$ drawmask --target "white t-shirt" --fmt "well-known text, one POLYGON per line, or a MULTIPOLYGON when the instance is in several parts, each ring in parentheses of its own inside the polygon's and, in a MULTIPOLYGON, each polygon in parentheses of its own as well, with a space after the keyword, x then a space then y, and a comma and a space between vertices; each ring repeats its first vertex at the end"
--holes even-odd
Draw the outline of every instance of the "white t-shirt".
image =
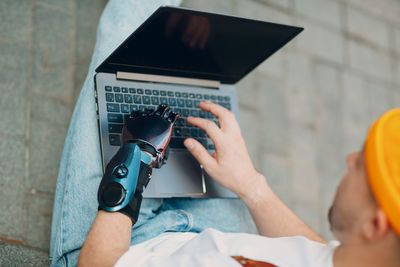
POLYGON ((134 266, 163 266, 168 267, 185 266, 242 266, 230 256, 242 256, 249 259, 266 262, 278 266, 303 266, 312 267, 314 266, 333 267, 333 251, 339 243, 337 241, 333 241, 326 245, 299 236, 293 237, 269 238, 264 236, 242 233, 223 233, 214 229, 207 229, 199 234, 193 233, 165 233, 155 238, 131 247, 116 263, 115 267, 134 266))

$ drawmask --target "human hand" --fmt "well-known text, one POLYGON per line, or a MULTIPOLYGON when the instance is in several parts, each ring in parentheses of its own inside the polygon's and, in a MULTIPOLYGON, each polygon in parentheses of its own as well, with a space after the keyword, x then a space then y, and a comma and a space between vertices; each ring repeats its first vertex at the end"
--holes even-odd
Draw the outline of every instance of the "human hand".
POLYGON ((200 108, 215 115, 219 119, 220 128, 212 121, 206 119, 195 117, 188 117, 187 122, 204 130, 214 143, 216 151, 211 156, 208 152, 199 142, 192 138, 187 138, 183 143, 203 167, 208 174, 223 186, 229 189, 235 193, 241 198, 245 197, 258 187, 261 183, 265 183, 265 178, 256 171, 249 156, 245 143, 242 137, 240 128, 233 113, 221 106, 208 101, 200 102, 200 108))

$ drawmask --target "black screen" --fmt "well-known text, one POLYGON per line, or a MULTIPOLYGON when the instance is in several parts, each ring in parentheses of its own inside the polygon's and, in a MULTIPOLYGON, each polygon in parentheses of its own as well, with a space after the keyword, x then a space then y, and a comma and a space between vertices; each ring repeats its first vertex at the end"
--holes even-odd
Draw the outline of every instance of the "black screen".
POLYGON ((217 80, 223 83, 235 83, 302 31, 302 28, 259 21, 223 15, 170 7, 161 7, 109 56, 95 71, 100 72, 113 72, 120 71, 194 78, 217 80))

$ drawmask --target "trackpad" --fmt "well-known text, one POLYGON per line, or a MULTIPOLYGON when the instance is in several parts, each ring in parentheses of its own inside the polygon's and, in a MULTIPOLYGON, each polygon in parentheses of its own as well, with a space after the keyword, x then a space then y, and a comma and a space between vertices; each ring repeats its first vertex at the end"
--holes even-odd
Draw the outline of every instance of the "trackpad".
POLYGON ((157 172, 157 176, 155 188, 156 192, 163 194, 183 195, 198 194, 203 193, 203 187, 202 170, 199 164, 193 156, 188 152, 171 152, 168 159, 167 163, 157 172))

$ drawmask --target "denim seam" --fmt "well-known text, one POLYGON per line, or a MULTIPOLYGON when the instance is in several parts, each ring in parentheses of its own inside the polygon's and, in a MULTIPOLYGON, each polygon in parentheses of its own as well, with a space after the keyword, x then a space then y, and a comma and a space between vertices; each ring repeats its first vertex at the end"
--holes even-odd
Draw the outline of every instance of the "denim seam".
POLYGON ((64 258, 63 249, 63 228, 64 230, 63 224, 65 215, 64 213, 64 209, 67 199, 68 190, 68 186, 70 179, 70 174, 67 174, 66 176, 66 180, 64 185, 63 200, 61 207, 61 212, 60 231, 60 235, 58 253, 58 257, 62 257, 63 259, 64 266, 68 265, 67 264, 67 262, 64 258))
POLYGON ((191 230, 193 226, 193 217, 191 213, 189 213, 186 211, 182 209, 179 210, 179 215, 183 215, 186 219, 188 223, 187 223, 185 228, 182 230, 186 232, 187 231, 191 230))

